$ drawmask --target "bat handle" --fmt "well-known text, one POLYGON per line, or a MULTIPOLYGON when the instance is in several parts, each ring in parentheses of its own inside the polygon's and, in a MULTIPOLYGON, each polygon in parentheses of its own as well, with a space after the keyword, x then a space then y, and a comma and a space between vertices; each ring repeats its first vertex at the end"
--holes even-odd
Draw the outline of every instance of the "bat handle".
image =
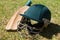
POLYGON ((27 1, 26 6, 31 6, 32 3, 31 0, 28 0, 28 3, 27 1))

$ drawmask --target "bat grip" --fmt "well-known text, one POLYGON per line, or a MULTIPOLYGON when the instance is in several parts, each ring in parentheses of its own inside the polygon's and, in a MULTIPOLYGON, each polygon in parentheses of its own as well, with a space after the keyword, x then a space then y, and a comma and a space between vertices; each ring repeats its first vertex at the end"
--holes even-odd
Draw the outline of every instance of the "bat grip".
POLYGON ((31 6, 32 3, 31 0, 28 0, 28 3, 27 1, 26 6, 31 6))

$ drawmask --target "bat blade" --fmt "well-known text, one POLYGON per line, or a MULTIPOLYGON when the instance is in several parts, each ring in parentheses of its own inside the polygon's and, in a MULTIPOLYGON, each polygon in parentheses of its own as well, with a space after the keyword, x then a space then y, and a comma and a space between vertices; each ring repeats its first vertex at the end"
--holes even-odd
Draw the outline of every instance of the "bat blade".
POLYGON ((19 20, 20 22, 22 18, 23 17, 18 14, 24 14, 24 12, 30 7, 27 6, 25 6, 21 8, 15 13, 14 14, 11 18, 7 24, 6 29, 7 30, 17 30, 17 23, 19 20))

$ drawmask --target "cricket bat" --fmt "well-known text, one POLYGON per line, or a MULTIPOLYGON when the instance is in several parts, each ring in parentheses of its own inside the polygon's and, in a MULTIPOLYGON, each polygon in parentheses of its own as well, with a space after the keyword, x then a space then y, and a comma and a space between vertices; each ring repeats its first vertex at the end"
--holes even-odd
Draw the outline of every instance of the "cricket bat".
POLYGON ((20 8, 19 7, 19 11, 18 9, 16 13, 14 13, 14 14, 11 18, 7 24, 6 29, 7 30, 17 30, 17 26, 19 26, 17 24, 19 20, 20 22, 22 18, 23 17, 18 14, 24 14, 24 12, 30 7, 28 6, 24 6, 20 8))

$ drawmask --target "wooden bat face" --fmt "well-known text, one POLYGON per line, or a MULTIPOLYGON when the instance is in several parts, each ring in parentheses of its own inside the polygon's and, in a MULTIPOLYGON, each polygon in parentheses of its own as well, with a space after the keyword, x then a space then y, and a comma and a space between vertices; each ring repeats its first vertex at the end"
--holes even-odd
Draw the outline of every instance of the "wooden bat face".
POLYGON ((9 21, 6 27, 6 30, 17 30, 17 23, 19 20, 20 22, 22 18, 23 17, 18 14, 22 13, 20 14, 24 14, 24 12, 30 7, 26 6, 24 6, 18 10, 17 10, 16 14, 15 12, 14 14, 9 21))

